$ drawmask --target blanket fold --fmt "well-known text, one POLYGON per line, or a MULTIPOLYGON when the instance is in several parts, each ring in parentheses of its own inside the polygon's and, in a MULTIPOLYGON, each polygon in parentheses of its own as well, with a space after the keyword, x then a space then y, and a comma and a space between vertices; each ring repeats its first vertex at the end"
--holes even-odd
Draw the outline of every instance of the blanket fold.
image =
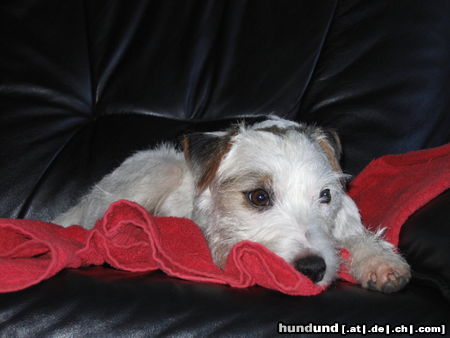
MULTIPOLYGON (((11 292, 27 288, 55 275, 64 268, 74 268, 107 263, 117 269, 138 272, 149 272, 160 269, 168 275, 194 281, 219 283, 241 288, 257 285, 292 295, 316 295, 325 289, 316 285, 279 257, 260 244, 248 241, 241 242, 233 247, 223 271, 214 265, 206 242, 199 228, 190 220, 171 217, 154 217, 138 204, 128 201, 119 201, 112 204, 93 229, 87 230, 77 225, 65 228, 55 224, 32 220, 0 219, 0 292, 11 292)), ((386 239, 397 245, 401 227, 413 212, 450 187, 450 144, 442 147, 399 155, 386 156, 373 161, 351 182, 349 193, 359 206, 364 223, 370 228, 387 227, 386 239)), ((352 279, 342 268, 340 276, 348 281, 352 279)))

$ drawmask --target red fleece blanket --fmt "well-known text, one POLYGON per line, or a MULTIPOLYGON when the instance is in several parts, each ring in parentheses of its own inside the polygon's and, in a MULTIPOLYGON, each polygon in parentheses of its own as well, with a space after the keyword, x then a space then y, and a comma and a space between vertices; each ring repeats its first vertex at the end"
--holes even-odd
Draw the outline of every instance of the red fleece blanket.
MULTIPOLYGON (((325 289, 316 285, 262 245, 250 241, 241 242, 232 248, 224 270, 220 269, 213 264, 207 245, 201 232, 191 220, 168 217, 154 217, 137 204, 127 201, 113 203, 91 231, 75 225, 66 229, 54 224, 31 220, 0 219, 0 292, 11 292, 26 288, 53 276, 65 268, 73 268, 106 263, 115 268, 130 271, 148 272, 160 269, 168 275, 194 281, 221 283, 240 288, 257 285, 292 295, 316 295, 325 289)), ((386 238, 397 246, 401 226, 413 212, 450 187, 450 144, 442 147, 399 155, 386 156, 373 161, 351 183, 349 192, 360 208, 364 223, 371 228, 387 227, 386 238)), ((341 278, 352 280, 342 269, 341 278)))

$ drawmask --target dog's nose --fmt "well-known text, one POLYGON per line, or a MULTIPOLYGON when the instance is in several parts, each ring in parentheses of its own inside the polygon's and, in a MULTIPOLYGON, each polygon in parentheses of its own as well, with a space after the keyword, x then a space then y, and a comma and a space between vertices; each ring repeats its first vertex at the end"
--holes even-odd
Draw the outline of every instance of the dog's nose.
POLYGON ((301 258, 294 262, 295 269, 308 277, 315 283, 316 283, 322 280, 326 270, 326 266, 325 262, 323 258, 315 255, 312 255, 301 258))

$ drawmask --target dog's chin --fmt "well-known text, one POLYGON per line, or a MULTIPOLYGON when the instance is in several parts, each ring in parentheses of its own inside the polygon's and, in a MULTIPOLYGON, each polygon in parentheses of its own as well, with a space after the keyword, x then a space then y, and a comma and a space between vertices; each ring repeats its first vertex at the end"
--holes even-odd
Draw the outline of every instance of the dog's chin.
MULTIPOLYGON (((312 282, 319 286, 324 287, 328 286, 336 279, 340 262, 339 256, 336 253, 332 247, 322 252, 319 256, 323 256, 326 265, 326 269, 322 279, 315 282, 310 278, 312 282)), ((223 241, 216 241, 216 243, 209 243, 212 259, 215 265, 224 271, 228 258, 231 248, 237 243, 221 240, 223 241)), ((275 254, 284 259, 300 273, 302 273, 295 267, 294 260, 292 256, 288 257, 284 257, 279 253, 273 250, 274 254, 275 254)), ((303 251, 300 255, 294 255, 294 257, 305 256, 303 251)), ((271 250, 274 248, 267 247, 271 250)), ((303 274, 304 275, 309 278, 307 275, 303 274)))
POLYGON ((231 250, 231 249, 230 245, 222 245, 215 247, 211 248, 211 251, 212 259, 215 265, 221 269, 224 270, 226 263, 228 259, 228 256, 231 250))

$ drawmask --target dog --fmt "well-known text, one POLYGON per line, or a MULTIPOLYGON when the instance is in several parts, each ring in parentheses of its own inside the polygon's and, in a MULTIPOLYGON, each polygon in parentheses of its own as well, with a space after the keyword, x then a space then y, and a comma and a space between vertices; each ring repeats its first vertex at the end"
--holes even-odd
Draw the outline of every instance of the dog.
POLYGON ((79 224, 91 228, 113 201, 127 199, 140 204, 154 215, 190 218, 200 227, 208 243, 215 264, 223 268, 230 249, 238 242, 248 240, 261 243, 319 285, 327 286, 335 279, 340 263, 338 248, 345 248, 352 254, 348 268, 353 277, 365 288, 388 293, 400 290, 410 279, 410 268, 404 258, 396 252, 394 246, 382 239, 382 231, 373 234, 363 226, 357 207, 345 191, 346 176, 340 168, 341 143, 336 133, 319 127, 291 121, 270 114, 265 120, 253 124, 239 123, 223 131, 188 134, 182 141, 182 150, 164 143, 155 149, 139 151, 127 159, 116 169, 106 176, 76 205, 52 221, 65 226, 79 224))

